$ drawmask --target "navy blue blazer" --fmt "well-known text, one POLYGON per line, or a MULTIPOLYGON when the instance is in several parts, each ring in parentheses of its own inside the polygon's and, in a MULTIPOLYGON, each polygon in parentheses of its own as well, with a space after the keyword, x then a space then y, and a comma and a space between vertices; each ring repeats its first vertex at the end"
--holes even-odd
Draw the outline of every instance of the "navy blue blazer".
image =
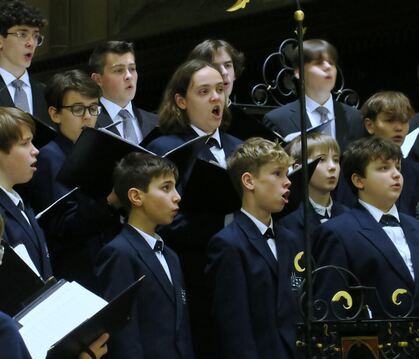
MULTIPOLYGON (((35 80, 34 81, 30 76, 30 80, 32 95, 33 115, 44 122, 51 126, 55 128, 56 126, 51 120, 48 112, 48 108, 45 97, 45 85, 35 80)), ((5 107, 15 107, 13 100, 2 77, 0 75, 0 106, 5 107)))
MULTIPOLYGON (((313 256, 317 261, 318 266, 327 265, 335 265, 343 267, 351 271, 360 281, 362 285, 376 287, 379 295, 387 311, 392 315, 405 314, 409 307, 405 296, 401 296, 397 299, 402 302, 399 306, 392 304, 392 294, 397 289, 407 289, 414 297, 414 309, 412 315, 417 316, 419 311, 419 221, 399 212, 401 226, 405 235, 411 254, 415 277, 413 280, 405 263, 394 245, 381 226, 362 205, 358 204, 356 207, 334 218, 319 226, 314 234, 313 256)), ((319 296, 329 301, 336 292, 343 289, 342 280, 338 279, 334 273, 328 271, 319 276, 315 289, 319 296)), ((373 317, 378 318, 386 317, 373 293, 368 293, 366 302, 371 310, 373 317)))
POLYGON ((274 257, 266 241, 254 223, 244 213, 240 211, 235 214, 233 222, 215 235, 210 241, 208 249, 208 264, 206 268, 206 273, 212 293, 212 312, 220 345, 221 358, 226 359, 295 358, 295 321, 296 309, 292 300, 291 285, 291 268, 292 258, 291 243, 294 239, 293 234, 281 226, 274 225, 278 255, 278 262, 274 257))
MULTIPOLYGON (((404 181, 403 188, 399 197, 396 203, 398 210, 413 217, 418 217, 418 213, 417 208, 419 204, 419 193, 417 189, 419 188, 419 164, 408 158, 402 158, 401 163, 401 171, 404 181)), ((352 190, 350 185, 341 174, 337 187, 332 193, 332 197, 339 202, 351 208, 357 204, 357 196, 352 190)))
MULTIPOLYGON (((60 278, 64 278, 68 280, 75 280, 86 286, 91 288, 94 282, 94 264, 96 256, 103 244, 112 239, 119 231, 121 227, 118 214, 111 210, 107 204, 106 199, 95 200, 80 190, 67 198, 65 204, 61 205, 60 210, 48 216, 48 220, 42 222, 43 229, 51 252, 51 258, 55 275, 60 278)), ((56 180, 57 175, 74 144, 60 133, 56 138, 41 149, 37 161, 37 170, 29 184, 30 201, 34 209, 39 212, 70 191, 70 189, 56 180)))
POLYGON ((107 300, 111 300, 141 276, 145 275, 133 308, 131 320, 127 326, 118 333, 112 335, 108 343, 109 353, 106 358, 143 359, 193 359, 193 354, 186 300, 180 263, 175 253, 165 245, 163 252, 171 274, 173 284, 171 284, 162 266, 153 251, 143 237, 131 225, 125 225, 120 234, 102 249, 98 256, 96 270, 98 287, 99 291, 107 300))
MULTIPOLYGON (((360 111, 341 102, 333 101, 334 106, 336 130, 336 138, 342 151, 342 153, 347 146, 352 141, 362 137, 365 133, 362 117, 360 111)), ((276 131, 282 136, 284 137, 291 133, 293 133, 301 130, 300 125, 300 103, 298 99, 292 102, 268 112, 263 119, 263 123, 269 128, 276 131)), ((312 126, 307 115, 306 122, 307 128, 313 127, 312 126)))
MULTIPOLYGON (((279 224, 286 228, 294 234, 298 241, 297 248, 302 251, 304 250, 304 229, 303 206, 302 202, 297 209, 288 215, 281 219, 280 218, 279 224)), ((314 210, 311 204, 309 203, 308 219, 309 229, 309 235, 311 236, 316 228, 321 224, 319 217, 314 210)), ((332 206, 331 218, 335 217, 345 212, 348 208, 340 203, 335 201, 332 206)))
POLYGON ((45 280, 52 276, 52 271, 47 247, 44 235, 36 220, 32 209, 26 206, 25 208, 25 212, 31 224, 29 224, 18 208, 3 190, 0 189, 0 210, 5 222, 5 231, 3 237, 10 246, 15 247, 19 244, 24 244, 32 261, 38 270, 42 278, 45 280))
MULTIPOLYGON (((156 114, 137 108, 133 105, 133 111, 137 120, 142 133, 144 139, 157 125, 158 119, 156 114)), ((97 119, 95 128, 100 128, 105 127, 113 123, 105 107, 102 104, 102 109, 97 119)), ((109 129, 110 131, 120 136, 121 135, 115 125, 109 129)))
POLYGON ((0 311, 0 359, 31 359, 31 357, 22 338, 19 333, 16 323, 8 316, 0 311))

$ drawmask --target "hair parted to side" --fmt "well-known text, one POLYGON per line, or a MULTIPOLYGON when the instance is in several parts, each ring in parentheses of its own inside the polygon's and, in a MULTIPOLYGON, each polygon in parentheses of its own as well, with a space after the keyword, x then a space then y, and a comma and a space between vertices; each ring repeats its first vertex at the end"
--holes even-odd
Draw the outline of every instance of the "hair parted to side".
MULTIPOLYGON (((323 133, 313 132, 308 134, 307 135, 307 157, 311 159, 315 152, 319 151, 327 153, 331 151, 340 156, 340 148, 336 140, 332 137, 323 133)), ((302 164, 301 137, 299 136, 293 140, 285 149, 290 156, 294 159, 297 164, 302 164)))
POLYGON ((267 163, 276 162, 285 167, 289 167, 293 162, 292 158, 288 155, 278 142, 270 141, 259 137, 255 137, 247 140, 238 146, 237 148, 227 160, 227 169, 234 187, 241 197, 243 193, 241 177, 245 172, 249 172, 256 176, 257 176, 261 167, 267 163))
MULTIPOLYGON (((194 74, 198 71, 206 67, 210 67, 219 72, 219 69, 213 65, 203 60, 192 59, 180 65, 172 76, 164 92, 163 98, 158 111, 159 124, 161 132, 164 134, 179 134, 177 135, 187 134, 190 126, 190 121, 186 112, 187 111, 178 107, 175 99, 176 93, 185 98, 194 74)), ((227 107, 227 101, 225 101, 222 120, 220 128, 221 129, 228 127, 230 120, 230 114, 227 107)))
POLYGON ((117 196, 125 210, 129 212, 131 208, 131 204, 128 198, 128 190, 131 188, 137 188, 147 193, 149 185, 154 178, 167 175, 173 175, 177 181, 178 175, 178 171, 176 165, 168 159, 148 154, 136 152, 132 152, 127 155, 117 163, 113 173, 114 189, 117 196))
POLYGON ((29 128, 33 135, 35 135, 35 123, 31 115, 19 109, 12 107, 0 107, 0 151, 8 153, 13 145, 22 139, 22 126, 26 126, 29 128))
POLYGON ((22 0, 0 0, 0 35, 6 37, 9 29, 14 26, 19 25, 23 25, 33 27, 43 28, 47 23, 46 18, 41 14, 40 9, 28 4, 22 0))
POLYGON ((48 83, 45 90, 45 96, 47 101, 47 105, 55 107, 59 111, 63 105, 63 98, 68 91, 74 91, 85 97, 99 100, 102 94, 101 88, 85 73, 79 70, 70 70, 64 72, 55 74, 48 83))
POLYGON ((382 112, 389 114, 393 119, 399 119, 403 121, 408 121, 414 116, 415 112, 411 103, 409 99, 402 92, 394 91, 381 91, 374 94, 366 100, 361 109, 361 112, 364 119, 368 118, 373 121, 375 121, 378 114, 382 112))
POLYGON ((357 189, 352 183, 351 177, 354 173, 365 179, 366 170, 367 166, 373 161, 380 159, 385 161, 389 160, 393 160, 397 162, 401 161, 402 155, 400 148, 392 140, 376 136, 371 136, 354 141, 348 146, 343 155, 342 166, 343 173, 345 178, 351 186, 352 191, 356 193, 357 189))
POLYGON ((213 62, 214 55, 216 54, 218 50, 225 50, 232 60, 236 77, 237 78, 241 75, 244 69, 244 65, 245 59, 244 54, 236 49, 231 44, 224 40, 218 39, 207 39, 196 45, 194 49, 189 53, 188 60, 196 59, 200 59, 205 61, 209 63, 213 62))
POLYGON ((135 58, 135 52, 133 43, 124 41, 107 41, 100 45, 95 48, 91 55, 89 59, 89 68, 92 73, 96 73, 103 74, 106 61, 106 56, 110 53, 121 55, 123 55, 127 53, 131 53, 135 58))
MULTIPOLYGON (((303 41, 303 48, 304 64, 323 59, 325 54, 329 55, 330 60, 336 65, 338 61, 338 53, 335 47, 331 44, 325 40, 321 39, 311 39, 303 41)), ((291 56, 291 62, 294 69, 299 69, 298 48, 297 46, 293 52, 291 56)))

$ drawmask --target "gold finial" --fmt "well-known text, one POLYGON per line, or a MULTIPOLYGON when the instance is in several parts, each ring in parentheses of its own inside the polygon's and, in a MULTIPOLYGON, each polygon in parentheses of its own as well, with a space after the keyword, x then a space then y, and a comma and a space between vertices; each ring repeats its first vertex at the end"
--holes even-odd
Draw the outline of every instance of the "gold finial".
POLYGON ((296 12, 295 10, 294 16, 294 20, 298 22, 302 22, 304 19, 304 12, 301 10, 297 10, 296 12))
POLYGON ((247 3, 250 3, 250 0, 237 0, 236 3, 226 10, 228 12, 233 12, 238 10, 243 9, 246 7, 247 3))

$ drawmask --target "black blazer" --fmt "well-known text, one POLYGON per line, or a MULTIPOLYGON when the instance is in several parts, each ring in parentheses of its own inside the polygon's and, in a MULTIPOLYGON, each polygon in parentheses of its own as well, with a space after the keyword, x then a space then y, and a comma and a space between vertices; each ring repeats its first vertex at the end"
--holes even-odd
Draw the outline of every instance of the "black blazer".
MULTIPOLYGON (((336 101, 333 101, 334 106, 336 130, 336 137, 342 152, 350 142, 362 137, 365 132, 362 117, 360 111, 354 108, 336 101)), ((269 128, 276 131, 282 136, 284 137, 291 133, 293 133, 301 130, 300 125, 300 100, 296 100, 292 102, 268 112, 263 119, 263 123, 269 128)), ((307 128, 313 127, 312 126, 307 115, 306 120, 306 124, 307 128)))
POLYGON ((296 308, 292 300, 291 287, 292 257, 290 241, 294 241, 292 233, 280 226, 274 224, 274 230, 278 253, 278 261, 273 255, 266 241, 252 220, 239 210, 235 215, 233 222, 215 235, 210 241, 208 249, 208 264, 206 268, 206 273, 212 296, 212 312, 220 345, 220 358, 227 359, 295 358, 295 339, 296 335, 295 324, 296 308))
MULTIPOLYGON (((56 126, 51 120, 48 113, 48 108, 45 97, 45 86, 44 84, 30 78, 31 89, 32 93, 33 115, 50 126, 54 128, 56 126)), ((15 107, 13 100, 2 77, 0 75, 0 106, 7 107, 15 107)))
POLYGON ((131 225, 125 225, 120 234, 100 251, 97 261, 96 272, 99 291, 107 300, 111 300, 140 277, 145 275, 134 304, 131 320, 125 328, 111 337, 108 344, 109 350, 107 358, 142 359, 193 359, 192 346, 186 300, 180 263, 176 255, 169 247, 165 246, 163 252, 171 274, 172 282, 171 284, 161 264, 153 251, 143 237, 131 225))
MULTIPOLYGON (((303 206, 302 202, 297 209, 286 216, 279 221, 280 224, 292 232, 297 237, 298 241, 297 246, 299 250, 304 250, 304 229, 303 206)), ((319 217, 310 203, 309 206, 308 216, 309 232, 310 237, 314 231, 321 223, 319 217)), ((335 217, 343 213, 349 209, 340 203, 335 201, 333 204, 331 214, 331 218, 335 217)))
POLYGON ((31 208, 25 206, 25 212, 30 222, 30 226, 24 217, 21 212, 4 191, 0 189, 0 212, 3 216, 5 224, 4 240, 13 247, 15 247, 19 244, 24 244, 30 257, 44 280, 45 280, 52 276, 52 272, 47 245, 43 233, 36 220, 31 208))
MULTIPOLYGON (((418 316, 419 309, 419 221, 399 212, 400 222, 410 250, 415 277, 414 281, 398 250, 380 225, 362 205, 358 204, 356 207, 330 220, 318 227, 314 235, 313 255, 317 262, 317 266, 328 265, 334 265, 344 267, 356 275, 362 285, 376 287, 379 295, 388 312, 394 315, 405 314, 410 304, 406 296, 401 296, 397 299, 402 302, 399 306, 392 304, 392 295, 396 289, 408 289, 414 297, 414 309, 411 315, 418 316)), ((317 276, 318 287, 314 290, 328 302, 336 292, 343 289, 342 282, 332 270, 317 276)), ((376 298, 371 292, 367 292, 366 302, 369 306, 375 318, 386 317, 377 302, 376 298)))
MULTIPOLYGON (((157 125, 158 119, 156 114, 137 108, 133 106, 133 111, 138 122, 144 139, 157 125)), ((97 119, 95 128, 100 128, 105 127, 113 123, 105 107, 102 104, 102 109, 97 119)), ((115 126, 108 129, 112 132, 120 136, 121 135, 115 126)))

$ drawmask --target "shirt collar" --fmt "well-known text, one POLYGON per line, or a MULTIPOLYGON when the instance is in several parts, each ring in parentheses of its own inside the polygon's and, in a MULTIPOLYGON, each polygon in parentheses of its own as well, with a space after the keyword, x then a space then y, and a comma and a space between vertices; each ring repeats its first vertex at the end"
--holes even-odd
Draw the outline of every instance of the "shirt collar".
POLYGON ((329 219, 331 216, 331 212, 333 204, 333 201, 331 197, 330 199, 330 203, 329 205, 325 207, 315 202, 309 197, 310 204, 311 204, 313 208, 316 213, 322 216, 325 216, 326 211, 327 212, 329 219))
POLYGON ((132 102, 130 101, 125 108, 123 108, 111 101, 103 97, 101 97, 100 101, 101 103, 108 113, 113 122, 116 122, 116 119, 120 111, 120 110, 125 109, 131 114, 134 119, 136 117, 135 116, 133 112, 132 102))
POLYGON ((156 233, 152 236, 145 232, 134 226, 130 225, 133 228, 142 236, 150 247, 152 249, 154 249, 155 243, 156 245, 157 240, 161 240, 163 242, 162 238, 156 233))
POLYGON ((318 103, 306 95, 305 97, 306 99, 306 106, 307 112, 311 113, 315 112, 318 107, 321 106, 325 107, 329 112, 329 114, 334 114, 333 99, 334 98, 330 95, 328 100, 327 100, 325 104, 322 105, 318 103))
MULTIPOLYGON (((17 79, 15 76, 3 68, 0 67, 0 74, 4 81, 7 86, 11 85, 11 82, 17 79)), ((31 87, 30 86, 29 76, 27 71, 24 72, 24 73, 19 79, 23 81, 24 85, 31 87)))
POLYGON ((15 206, 18 206, 20 201, 23 205, 23 201, 19 194, 14 190, 10 191, 12 192, 7 191, 4 187, 0 186, 0 189, 3 190, 6 195, 11 199, 15 206))
POLYGON ((359 199, 358 198, 359 203, 366 208, 368 212, 372 215, 377 222, 379 222, 383 214, 388 214, 393 216, 400 222, 399 216, 397 208, 395 204, 392 206, 388 212, 384 212, 372 205, 366 202, 359 199))
MULTIPOLYGON (((210 137, 214 138, 218 143, 220 145, 220 149, 222 147, 219 130, 218 127, 216 130, 210 137)), ((190 123, 191 128, 201 137, 202 136, 207 136, 209 135, 197 127, 191 124, 190 123)))
POLYGON ((255 217, 242 208, 241 207, 241 211, 252 220, 257 227, 261 233, 263 235, 269 227, 270 228, 272 229, 273 232, 273 223, 271 218, 269 226, 267 226, 255 217))

